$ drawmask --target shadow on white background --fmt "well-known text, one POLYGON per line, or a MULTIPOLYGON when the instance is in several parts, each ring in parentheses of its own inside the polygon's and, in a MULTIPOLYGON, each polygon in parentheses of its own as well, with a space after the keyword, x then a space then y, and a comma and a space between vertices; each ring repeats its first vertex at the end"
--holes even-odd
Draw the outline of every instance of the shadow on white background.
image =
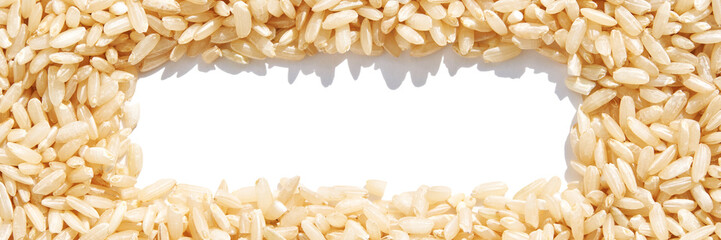
POLYGON ((581 97, 564 87, 565 67, 533 52, 526 52, 513 60, 497 64, 488 64, 477 58, 461 58, 448 49, 423 58, 382 56, 366 57, 351 55, 322 55, 309 57, 299 62, 277 60, 253 61, 246 66, 220 60, 214 65, 205 64, 196 59, 186 59, 144 75, 132 101, 141 102, 141 121, 131 137, 144 148, 145 165, 138 184, 144 186, 162 178, 174 178, 181 182, 199 185, 214 189, 221 179, 226 179, 231 188, 252 185, 257 178, 266 177, 273 183, 282 177, 301 176, 301 184, 314 188, 331 185, 364 185, 366 179, 381 179, 389 182, 387 193, 391 194, 414 190, 422 184, 451 186, 454 191, 469 193, 476 184, 491 181, 505 181, 515 190, 536 179, 562 175, 565 180, 578 179, 567 166, 567 159, 573 158, 567 142, 567 136, 581 97))

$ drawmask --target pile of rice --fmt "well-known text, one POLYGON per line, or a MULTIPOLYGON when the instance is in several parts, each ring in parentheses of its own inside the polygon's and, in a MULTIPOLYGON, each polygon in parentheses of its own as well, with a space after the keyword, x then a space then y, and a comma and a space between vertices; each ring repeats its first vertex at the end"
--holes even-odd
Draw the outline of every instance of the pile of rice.
POLYGON ((639 240, 654 239, 709 240, 721 238, 721 166, 717 160, 721 151, 721 77, 721 0, 596 0, 185 0, 0 0, 0 233, 0 239, 114 239, 373 240, 568 240, 639 240), (513 195, 505 197, 508 187, 502 182, 483 183, 470 193, 452 193, 449 187, 421 186, 417 190, 383 198, 386 182, 370 180, 365 187, 338 186, 309 189, 299 184, 299 177, 282 179, 274 191, 264 178, 251 186, 232 190, 223 182, 215 191, 166 179, 144 187, 135 186, 143 161, 141 147, 127 139, 139 120, 139 106, 127 102, 132 98, 139 74, 183 57, 199 55, 208 64, 221 57, 240 63, 268 58, 299 60, 316 53, 399 54, 405 51, 420 58, 448 45, 460 55, 498 62, 516 57, 524 50, 532 50, 568 66, 567 88, 585 96, 569 138, 576 157, 570 166, 584 177, 563 187, 559 177, 534 181, 513 195))

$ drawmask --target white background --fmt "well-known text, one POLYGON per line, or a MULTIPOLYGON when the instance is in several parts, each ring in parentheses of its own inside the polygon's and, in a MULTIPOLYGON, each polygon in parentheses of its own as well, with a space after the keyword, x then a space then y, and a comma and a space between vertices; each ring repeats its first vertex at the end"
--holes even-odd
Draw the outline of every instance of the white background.
POLYGON ((299 62, 277 60, 255 61, 248 65, 238 65, 223 60, 209 66, 195 58, 173 63, 142 77, 133 100, 142 103, 140 123, 131 138, 143 147, 145 163, 138 183, 142 187, 164 177, 213 189, 225 178, 232 189, 252 185, 257 178, 265 177, 275 184, 282 177, 301 176, 301 184, 313 188, 332 185, 364 185, 367 179, 381 179, 389 182, 386 194, 415 190, 421 184, 450 186, 454 191, 469 193, 477 184, 490 181, 505 181, 515 190, 538 178, 560 176, 567 181, 576 177, 567 166, 566 157, 573 157, 566 139, 581 97, 565 88, 565 67, 533 52, 526 52, 516 59, 498 64, 485 63, 480 59, 461 58, 447 49, 421 59, 408 56, 361 57, 353 55, 325 55, 309 57, 299 62))

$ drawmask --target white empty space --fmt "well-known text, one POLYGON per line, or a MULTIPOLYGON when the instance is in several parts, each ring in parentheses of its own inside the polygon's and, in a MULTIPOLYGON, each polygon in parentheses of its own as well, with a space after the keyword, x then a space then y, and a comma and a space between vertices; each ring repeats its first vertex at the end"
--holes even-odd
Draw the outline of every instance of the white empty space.
POLYGON ((389 182, 387 193, 415 190, 421 184, 450 186, 455 191, 469 192, 477 184, 490 181, 505 181, 515 190, 540 177, 566 176, 567 137, 579 98, 564 87, 565 67, 529 51, 515 60, 498 64, 485 64, 481 59, 462 58, 447 50, 421 59, 405 56, 397 58, 386 55, 379 57, 337 56, 313 56, 299 62, 278 60, 254 61, 248 65, 238 65, 222 61, 213 66, 204 64, 195 59, 169 64, 164 68, 143 76, 133 100, 141 103, 141 119, 131 139, 143 146, 145 163, 138 183, 142 187, 164 177, 215 189, 222 179, 227 180, 231 188, 252 185, 257 178, 266 177, 275 185, 280 177, 301 176, 301 184, 313 188, 331 185, 364 185, 367 179, 381 179, 389 182))

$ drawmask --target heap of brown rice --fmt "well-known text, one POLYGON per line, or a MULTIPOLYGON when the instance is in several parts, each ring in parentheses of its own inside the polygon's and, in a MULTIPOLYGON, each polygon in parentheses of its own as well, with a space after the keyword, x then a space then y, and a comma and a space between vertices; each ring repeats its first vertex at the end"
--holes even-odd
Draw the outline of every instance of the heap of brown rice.
POLYGON ((721 0, 596 0, 180 0, 0 0, 0 239, 114 239, 373 240, 570 240, 638 240, 655 239, 708 240, 721 238, 721 166, 717 160, 721 152, 721 77, 721 0), (264 178, 252 186, 231 190, 224 182, 215 191, 166 179, 144 187, 134 186, 143 162, 141 148, 127 139, 138 121, 139 107, 130 103, 140 73, 183 57, 200 55, 208 64, 221 57, 240 63, 272 57, 295 60, 317 53, 400 54, 404 51, 421 58, 448 45, 461 55, 497 63, 517 56, 524 50, 532 50, 568 66, 567 87, 585 96, 569 138, 577 158, 570 165, 584 178, 563 188, 558 177, 536 180, 508 198, 506 185, 499 182, 481 184, 470 194, 452 193, 448 187, 429 186, 383 199, 384 181, 369 181, 365 187, 338 186, 309 189, 300 185, 298 177, 281 180, 275 192, 264 178))

